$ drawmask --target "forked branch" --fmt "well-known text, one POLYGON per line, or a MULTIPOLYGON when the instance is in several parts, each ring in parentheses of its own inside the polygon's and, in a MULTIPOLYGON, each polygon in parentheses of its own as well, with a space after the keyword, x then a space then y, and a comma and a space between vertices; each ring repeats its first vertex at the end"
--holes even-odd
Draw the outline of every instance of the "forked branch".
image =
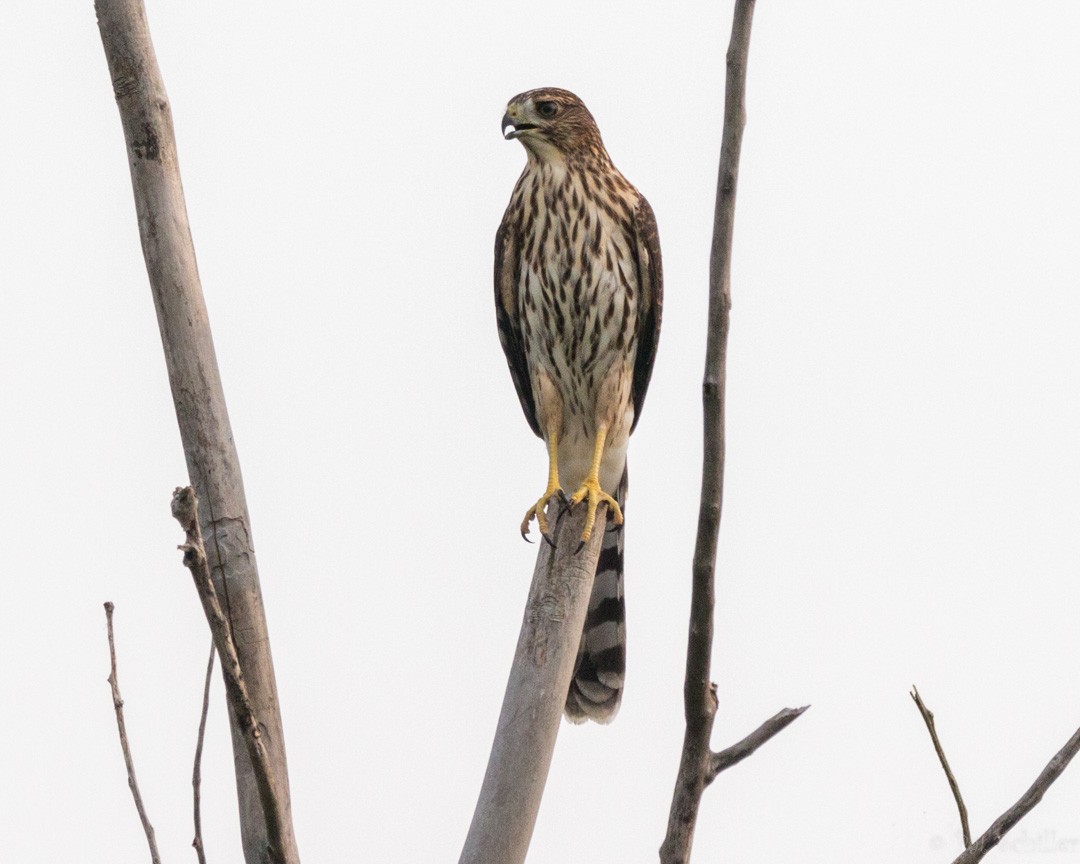
POLYGON ((1080 749, 1080 728, 1076 731, 1043 770, 1032 785, 1013 806, 1006 811, 975 841, 971 841, 966 809, 956 780, 949 766, 935 728, 933 715, 921 698, 914 686, 910 693, 926 724, 939 759, 957 803, 964 835, 965 849, 951 864, 976 864, 992 849, 997 846, 1008 831, 1039 803, 1046 792, 1062 773, 1080 749))
POLYGON ((976 864, 1029 812, 1039 803, 1046 792, 1061 774, 1080 749, 1080 729, 1078 729, 1050 761, 1031 786, 1014 805, 1002 814, 982 835, 954 860, 952 864, 976 864))
POLYGON ((754 0, 737 0, 728 52, 724 120, 711 252, 707 350, 703 387, 704 427, 704 458, 701 499, 693 567, 693 581, 684 696, 686 731, 666 835, 660 850, 662 864, 684 864, 689 860, 701 795, 719 772, 743 759, 801 715, 805 708, 783 710, 743 741, 717 754, 710 750, 710 739, 717 707, 716 688, 711 682, 711 659, 715 594, 715 568, 722 504, 725 452, 724 406, 726 382, 726 356, 729 325, 731 258, 738 170, 745 115, 745 82, 754 0))

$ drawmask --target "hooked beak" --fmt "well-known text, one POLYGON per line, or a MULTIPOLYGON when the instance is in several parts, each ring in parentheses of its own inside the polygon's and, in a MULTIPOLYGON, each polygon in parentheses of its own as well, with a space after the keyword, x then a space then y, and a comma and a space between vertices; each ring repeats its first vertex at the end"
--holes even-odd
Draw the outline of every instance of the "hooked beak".
POLYGON ((506 140, 512 140, 517 138, 524 132, 538 127, 534 124, 524 123, 518 123, 513 120, 508 112, 503 117, 501 123, 501 128, 503 136, 506 140))

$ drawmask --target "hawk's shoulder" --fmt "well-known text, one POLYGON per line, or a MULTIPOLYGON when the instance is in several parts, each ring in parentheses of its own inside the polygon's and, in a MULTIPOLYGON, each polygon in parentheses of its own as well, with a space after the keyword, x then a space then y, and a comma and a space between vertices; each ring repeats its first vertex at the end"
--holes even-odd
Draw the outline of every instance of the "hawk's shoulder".
POLYGON ((635 412, 632 431, 639 421, 655 358, 661 325, 663 290, 662 262, 657 224, 652 207, 644 196, 639 193, 633 213, 640 305, 637 318, 637 355, 635 359, 632 390, 635 412))
POLYGON ((521 250, 519 202, 516 194, 507 209, 496 235, 495 244, 494 288, 497 323, 500 340, 523 411, 535 435, 541 436, 525 350, 517 296, 520 282, 521 250))

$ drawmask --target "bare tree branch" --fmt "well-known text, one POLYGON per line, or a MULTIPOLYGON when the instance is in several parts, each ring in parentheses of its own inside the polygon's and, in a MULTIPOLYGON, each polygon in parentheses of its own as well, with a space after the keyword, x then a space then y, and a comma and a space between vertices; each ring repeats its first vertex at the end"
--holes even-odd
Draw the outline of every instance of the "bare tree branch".
POLYGON ((573 674, 607 517, 602 507, 589 542, 582 548, 580 541, 586 510, 583 506, 563 515, 554 529, 555 547, 541 543, 513 662, 481 791, 459 864, 521 864, 525 859, 544 789, 567 694, 573 674))
POLYGON ((192 845, 197 854, 199 864, 206 864, 201 821, 201 762, 209 705, 210 689, 212 678, 216 649, 212 638, 204 684, 202 705, 198 730, 192 778, 194 835, 192 845))
POLYGON ((805 712, 809 706, 803 706, 798 708, 785 708, 759 726, 756 730, 740 741, 717 753, 712 754, 712 760, 706 779, 706 785, 710 784, 718 774, 748 757, 805 712))
MULTIPOLYGON (((237 646, 250 699, 263 727, 261 739, 272 763, 285 823, 281 827, 286 860, 299 861, 291 820, 286 755, 270 646, 239 462, 235 448, 196 263, 180 175, 170 106, 152 45, 143 0, 95 0, 98 24, 125 137, 141 242, 158 319, 169 378, 190 481, 199 496, 210 571, 231 630, 239 635, 237 646)), ((231 713, 230 720, 244 853, 247 864, 266 864, 268 841, 256 770, 249 762, 246 734, 241 718, 231 713)))
POLYGON ((976 864, 1029 812, 1040 802, 1044 794, 1057 779, 1080 749, 1080 729, 1078 729, 1046 766, 1032 785, 1015 804, 999 817, 974 843, 970 843, 964 852, 954 859, 953 864, 976 864))
POLYGON ((950 767, 936 731, 933 713, 922 700, 914 684, 910 694, 924 720, 930 735, 937 755, 950 787, 959 812, 965 849, 971 845, 971 836, 967 810, 957 781, 950 767))
POLYGON ((689 859, 702 791, 724 767, 739 761, 795 719, 806 708, 784 710, 747 739, 717 755, 710 750, 710 740, 717 707, 716 688, 711 682, 711 659, 715 594, 715 567, 722 502, 725 455, 725 421, 726 357, 729 325, 731 260, 738 170, 745 116, 745 82, 754 0, 736 0, 728 52, 724 120, 711 252, 707 350, 703 386, 704 428, 704 458, 701 500, 693 565, 693 580, 684 697, 686 728, 683 747, 665 838, 659 852, 662 864, 685 864, 689 859))
POLYGON ((1065 745, 1050 761, 1033 784, 1016 803, 1004 813, 973 843, 971 838, 967 811, 957 782, 949 765, 937 734, 933 714, 923 701, 914 685, 910 694, 924 720, 931 737, 934 747, 951 789, 959 811, 965 846, 965 850, 954 860, 952 864, 975 864, 1000 842, 1004 835, 1038 804, 1049 787, 1057 779, 1080 749, 1080 728, 1075 732, 1065 745))
POLYGON ((715 594, 715 567, 722 506, 726 443, 725 427, 726 357, 729 326, 731 255, 739 158, 745 117, 745 76, 754 0, 737 0, 727 60, 727 91, 710 263, 710 288, 706 358, 703 386, 704 432, 705 439, 700 509, 693 563, 693 586, 684 698, 687 724, 706 748, 716 707, 716 697, 711 684, 711 656, 715 594))
POLYGON ((285 814, 272 764, 263 741, 262 726, 256 715, 249 697, 235 643, 212 580, 198 519, 198 505, 194 490, 190 487, 175 489, 171 511, 186 532, 186 543, 179 547, 184 553, 183 563, 190 571, 211 629, 217 653, 220 657, 228 701, 244 732, 250 763, 253 767, 263 813, 263 820, 267 830, 265 854, 272 864, 287 864, 288 859, 284 849, 285 814))
POLYGON ((150 851, 152 864, 160 864, 161 860, 157 846, 154 829, 146 812, 136 778, 134 765, 126 730, 123 709, 123 702, 118 683, 113 621, 114 603, 105 601, 104 606, 106 616, 110 663, 110 674, 108 680, 111 688, 119 735, 128 778, 128 782, 150 851))

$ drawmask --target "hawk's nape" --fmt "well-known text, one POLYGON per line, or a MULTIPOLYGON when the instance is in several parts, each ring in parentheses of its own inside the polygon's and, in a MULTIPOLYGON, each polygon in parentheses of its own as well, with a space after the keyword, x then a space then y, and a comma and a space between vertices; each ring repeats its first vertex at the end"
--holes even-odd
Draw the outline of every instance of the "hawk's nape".
POLYGON ((582 540, 589 538, 599 506, 609 507, 609 534, 604 539, 575 675, 565 709, 570 720, 612 720, 621 700, 625 662, 625 620, 623 598, 623 511, 627 489, 626 454, 629 437, 639 419, 654 361, 661 319, 662 269, 656 222, 649 204, 612 164, 592 115, 578 97, 566 90, 545 88, 520 94, 509 102, 502 126, 505 138, 519 140, 526 148, 527 164, 515 187, 495 241, 495 299, 500 338, 523 411, 533 431, 545 441, 550 463, 544 494, 526 512, 521 531, 525 536, 534 517, 544 537, 549 533, 547 507, 553 497, 588 509, 582 540))

